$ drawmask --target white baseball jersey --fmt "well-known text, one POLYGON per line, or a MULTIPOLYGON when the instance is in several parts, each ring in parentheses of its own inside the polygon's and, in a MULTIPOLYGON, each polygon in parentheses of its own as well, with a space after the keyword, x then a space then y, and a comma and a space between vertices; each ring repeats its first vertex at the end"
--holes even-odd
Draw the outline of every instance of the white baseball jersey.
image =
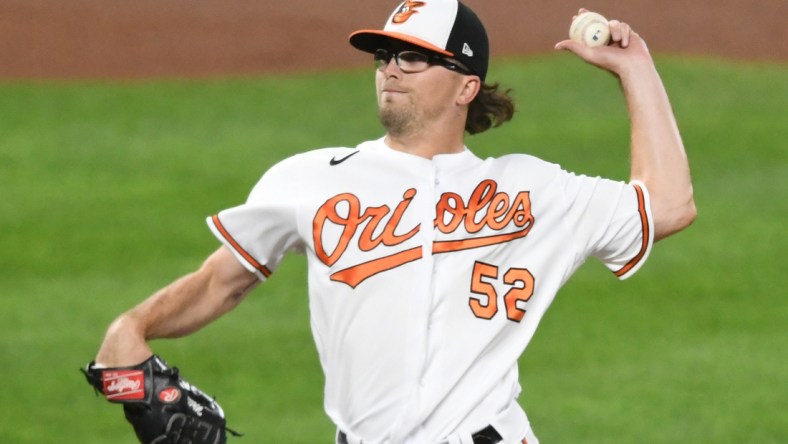
POLYGON ((621 279, 633 274, 647 258, 654 238, 646 187, 571 174, 552 164, 527 155, 511 155, 481 160, 470 151, 436 156, 431 160, 390 149, 381 138, 352 148, 327 148, 296 155, 267 170, 244 204, 207 219, 214 234, 233 251, 243 265, 264 280, 274 271, 287 251, 306 253, 312 330, 325 376, 325 410, 352 443, 425 443, 454 442, 492 424, 507 442, 520 442, 531 427, 516 400, 520 391, 517 362, 558 290, 589 256, 598 258, 621 279))

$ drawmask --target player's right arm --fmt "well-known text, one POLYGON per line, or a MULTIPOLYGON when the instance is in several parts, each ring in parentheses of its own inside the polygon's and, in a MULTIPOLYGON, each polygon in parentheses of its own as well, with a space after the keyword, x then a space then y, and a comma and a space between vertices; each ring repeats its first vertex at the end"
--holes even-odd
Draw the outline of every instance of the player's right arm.
POLYGON ((650 196, 655 241, 664 238, 685 228, 695 220, 696 213, 689 165, 683 143, 667 93, 654 64, 645 41, 626 24, 619 21, 611 21, 612 44, 605 47, 592 48, 570 40, 559 42, 556 48, 570 50, 586 61, 610 72, 618 77, 627 103, 631 126, 631 154, 630 179, 644 183, 650 196))
POLYGON ((245 296, 261 281, 241 265, 230 250, 222 247, 210 255, 197 271, 184 276, 158 291, 140 304, 116 318, 109 327, 96 358, 96 362, 111 367, 135 365, 145 360, 153 353, 147 342, 154 339, 180 337, 193 333, 238 305, 245 296))

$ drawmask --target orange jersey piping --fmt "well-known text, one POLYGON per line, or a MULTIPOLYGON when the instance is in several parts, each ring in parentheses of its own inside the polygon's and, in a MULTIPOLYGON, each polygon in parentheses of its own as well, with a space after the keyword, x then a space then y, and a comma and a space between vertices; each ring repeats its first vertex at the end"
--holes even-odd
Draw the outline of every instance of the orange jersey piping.
POLYGON ((638 206, 642 227, 642 233, 643 239, 641 249, 637 255, 628 263, 623 267, 614 273, 619 278, 628 272, 640 262, 648 250, 650 236, 648 216, 644 194, 643 190, 640 186, 635 184, 634 187, 637 194, 638 202, 638 206))
POLYGON ((254 257, 241 247, 239 243, 232 237, 219 220, 218 214, 211 217, 214 225, 223 237, 249 264, 262 273, 264 277, 268 278, 272 273, 268 268, 254 259, 254 257))

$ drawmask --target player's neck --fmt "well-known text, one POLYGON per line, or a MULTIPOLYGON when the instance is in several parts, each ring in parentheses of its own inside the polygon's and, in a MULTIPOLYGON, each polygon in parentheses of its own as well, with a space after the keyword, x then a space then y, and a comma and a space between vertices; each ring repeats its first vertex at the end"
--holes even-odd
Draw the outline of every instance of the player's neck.
POLYGON ((411 133, 394 135, 388 132, 385 138, 385 143, 392 149, 414 155, 430 159, 436 155, 459 153, 463 151, 465 146, 464 141, 464 133, 456 131, 428 131, 427 130, 411 133))

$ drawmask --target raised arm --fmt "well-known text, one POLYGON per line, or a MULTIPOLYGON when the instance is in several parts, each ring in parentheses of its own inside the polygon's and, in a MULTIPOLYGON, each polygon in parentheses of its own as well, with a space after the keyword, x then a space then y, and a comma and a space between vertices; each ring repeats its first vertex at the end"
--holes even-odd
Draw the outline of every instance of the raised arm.
POLYGON ((154 339, 179 337, 193 333, 233 308, 259 283, 258 278, 243 267, 226 247, 222 247, 209 256, 199 270, 182 277, 157 292, 134 308, 124 313, 112 322, 96 357, 96 362, 111 367, 135 365, 147 359, 152 353, 147 341, 154 339))
POLYGON ((558 43, 555 49, 565 49, 573 52, 587 62, 610 72, 619 78, 627 104, 631 126, 631 180, 638 180, 644 183, 649 190, 656 241, 679 231, 691 224, 696 215, 689 165, 682 141, 666 91, 644 40, 625 23, 611 19, 611 45, 604 47, 591 48, 577 42, 566 40, 558 43))

